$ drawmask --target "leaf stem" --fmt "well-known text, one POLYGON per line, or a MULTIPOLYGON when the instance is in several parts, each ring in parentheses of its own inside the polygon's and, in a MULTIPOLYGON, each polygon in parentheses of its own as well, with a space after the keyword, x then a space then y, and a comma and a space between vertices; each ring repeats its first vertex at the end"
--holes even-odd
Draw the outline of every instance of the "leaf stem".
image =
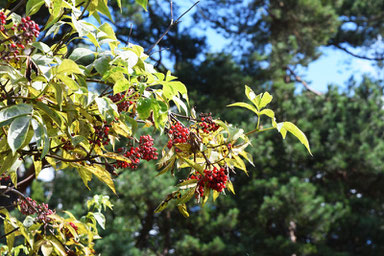
POLYGON ((248 136, 254 133, 258 133, 270 130, 275 129, 275 127, 268 127, 270 128, 261 129, 261 130, 257 128, 249 132, 245 133, 246 136, 248 136))

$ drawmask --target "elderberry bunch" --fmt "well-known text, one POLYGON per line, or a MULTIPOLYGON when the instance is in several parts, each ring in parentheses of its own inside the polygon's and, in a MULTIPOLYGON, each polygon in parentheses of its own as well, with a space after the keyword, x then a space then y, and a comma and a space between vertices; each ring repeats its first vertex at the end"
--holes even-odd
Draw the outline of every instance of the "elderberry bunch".
POLYGON ((158 150, 154 147, 153 146, 153 139, 150 135, 140 136, 139 147, 142 160, 143 159, 148 161, 153 160, 157 160, 158 158, 158 154, 156 151, 158 150))
POLYGON ((6 182, 10 180, 10 176, 8 174, 2 173, 4 174, 0 175, 0 183, 2 181, 6 182))
POLYGON ((48 204, 43 203, 41 204, 37 204, 37 202, 29 197, 25 199, 30 203, 28 203, 24 200, 18 199, 18 203, 20 207, 20 212, 24 215, 28 215, 37 214, 36 220, 37 222, 46 223, 50 222, 51 220, 48 216, 53 214, 56 212, 50 209, 49 210, 48 204))
POLYGON ((176 122, 175 124, 171 126, 168 132, 170 139, 167 145, 168 149, 172 148, 173 145, 179 143, 185 143, 188 141, 190 132, 188 128, 184 127, 183 126, 180 122, 176 122))
POLYGON ((22 18, 20 24, 14 24, 11 28, 7 30, 4 25, 6 24, 6 16, 4 12, 0 12, 0 30, 7 38, 3 41, 8 41, 8 44, 3 44, 5 48, 1 51, 0 58, 6 61, 10 61, 12 59, 19 61, 18 55, 30 44, 34 41, 34 39, 38 37, 40 33, 40 29, 38 24, 37 24, 29 17, 22 18))
POLYGON ((6 23, 6 18, 7 18, 4 12, 2 11, 0 11, 0 31, 4 32, 5 31, 5 27, 4 26, 6 23))
MULTIPOLYGON (((73 237, 73 236, 69 229, 67 228, 65 228, 64 233, 66 237, 67 239, 68 237, 68 239, 73 237)), ((72 222, 69 222, 69 225, 75 230, 76 234, 78 230, 78 226, 72 222)))
POLYGON ((226 187, 226 183, 228 179, 224 168, 216 169, 218 168, 214 167, 213 170, 204 170, 205 177, 204 175, 204 177, 206 181, 206 185, 207 187, 217 191, 218 192, 222 192, 225 187, 226 187))
POLYGON ((202 197, 204 196, 205 188, 209 188, 217 191, 218 192, 222 192, 226 186, 226 183, 228 179, 226 172, 224 168, 216 169, 218 168, 214 167, 213 170, 204 170, 204 175, 199 174, 195 175, 191 175, 188 179, 188 180, 193 179, 199 180, 198 181, 195 192, 195 197, 197 198, 202 197))
MULTIPOLYGON (((140 156, 141 158, 140 149, 137 147, 131 147, 130 150, 126 151, 123 155, 124 156, 130 160, 131 162, 129 163, 125 161, 117 161, 117 164, 113 166, 116 168, 125 168, 136 169, 138 166, 140 162, 140 156)), ((124 148, 120 148, 119 147, 118 152, 123 152, 124 150, 124 148)))
MULTIPOLYGON (((140 137, 140 138, 138 147, 132 147, 123 154, 126 158, 128 158, 131 162, 129 163, 125 161, 117 161, 117 164, 113 165, 116 168, 125 168, 136 169, 140 163, 140 159, 143 159, 149 161, 158 159, 158 155, 157 150, 153 145, 153 138, 149 135, 144 135, 140 137)), ((124 148, 118 148, 118 153, 124 152, 124 148)))
POLYGON ((94 126, 95 132, 93 135, 91 140, 89 140, 90 145, 91 144, 94 144, 99 146, 103 145, 107 145, 110 141, 110 140, 108 137, 110 129, 110 125, 108 125, 105 121, 104 124, 100 126, 94 126))
POLYGON ((220 126, 215 123, 212 118, 211 113, 205 114, 201 113, 200 116, 200 120, 198 124, 203 131, 204 133, 208 133, 216 131, 220 126))
POLYGON ((129 108, 133 103, 133 101, 128 101, 125 99, 125 95, 121 93, 118 93, 114 95, 110 95, 109 98, 113 101, 111 102, 117 103, 118 111, 119 113, 123 111, 125 111, 127 112, 129 108))

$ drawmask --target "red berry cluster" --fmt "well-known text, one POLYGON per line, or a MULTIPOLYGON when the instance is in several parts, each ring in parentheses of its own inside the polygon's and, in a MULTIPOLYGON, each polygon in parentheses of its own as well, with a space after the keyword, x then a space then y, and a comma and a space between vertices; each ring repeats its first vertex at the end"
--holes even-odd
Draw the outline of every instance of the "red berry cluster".
POLYGON ((139 146, 140 150, 141 158, 148 161, 153 160, 157 160, 158 158, 158 154, 156 151, 158 150, 154 147, 153 146, 153 139, 150 135, 140 136, 139 146))
MULTIPOLYGON (((114 165, 115 168, 119 167, 120 168, 125 168, 136 169, 138 165, 140 162, 140 158, 149 161, 158 159, 158 155, 157 150, 153 145, 153 138, 149 135, 145 135, 140 137, 139 143, 139 147, 132 147, 126 152, 123 155, 127 158, 131 160, 131 163, 130 163, 123 161, 117 161, 117 165, 114 165)), ((118 152, 123 152, 125 148, 120 148, 119 147, 118 152)))
POLYGON ((21 24, 20 22, 17 26, 15 23, 11 29, 21 33, 21 34, 18 35, 19 43, 23 43, 27 44, 31 43, 33 39, 39 36, 40 32, 40 30, 39 25, 34 22, 30 17, 26 17, 21 19, 21 24))
POLYGON ((208 133, 216 131, 220 126, 215 123, 212 118, 211 113, 207 113, 209 114, 200 114, 200 120, 199 125, 203 131, 204 133, 208 133))
POLYGON ((172 148, 173 145, 179 143, 185 143, 188 141, 189 137, 189 133, 190 133, 188 128, 184 127, 183 126, 180 122, 176 122, 175 124, 171 126, 168 132, 170 139, 167 145, 168 149, 172 148))
POLYGON ((39 36, 40 32, 40 28, 30 17, 22 18, 20 24, 15 24, 11 27, 11 31, 5 31, 4 23, 6 25, 6 17, 4 13, 0 11, 0 29, 5 35, 9 35, 9 39, 10 43, 5 45, 6 49, 2 51, 1 55, 1 59, 8 61, 12 58, 15 58, 17 62, 20 58, 16 56, 24 50, 26 46, 32 42, 35 38, 39 36))
POLYGON ((93 135, 91 140, 89 140, 90 145, 91 144, 94 144, 99 146, 103 145, 107 145, 110 141, 110 140, 108 137, 110 129, 110 125, 108 125, 105 121, 104 124, 101 126, 96 126, 94 127, 95 131, 94 135, 93 135))
POLYGON ((6 18, 7 18, 4 12, 0 11, 0 31, 2 31, 2 33, 5 29, 4 25, 6 24, 6 18))
POLYGON ((74 148, 74 147, 71 142, 70 140, 66 140, 65 138, 61 138, 61 140, 63 143, 62 147, 63 149, 68 151, 69 150, 73 150, 74 148))
POLYGON ((56 213, 50 209, 49 210, 48 204, 43 203, 41 204, 37 204, 37 202, 29 197, 25 199, 29 202, 29 204, 24 200, 18 199, 18 202, 20 206, 20 212, 24 215, 31 215, 37 213, 37 217, 36 218, 37 222, 47 223, 51 221, 51 219, 47 216, 56 213))
POLYGON ((125 95, 121 93, 118 93, 114 95, 110 95, 109 98, 113 101, 111 102, 117 103, 118 111, 119 113, 123 111, 128 111, 129 107, 133 104, 133 101, 129 101, 125 100, 125 95))
MULTIPOLYGON (((68 238, 72 238, 73 236, 71 232, 70 232, 68 228, 65 228, 64 232, 66 237, 68 238)), ((72 222, 69 222, 69 224, 76 232, 77 234, 78 229, 77 225, 72 222)))
MULTIPOLYGON (((140 156, 141 158, 140 149, 137 147, 131 147, 130 150, 129 150, 122 155, 131 160, 131 162, 130 163, 123 161, 117 161, 117 165, 114 165, 115 168, 125 168, 136 169, 138 165, 140 162, 140 156)), ((124 149, 125 148, 120 148, 119 147, 118 152, 122 152, 124 149)))
POLYGON ((225 168, 216 169, 218 168, 214 167, 213 170, 204 170, 204 177, 200 174, 196 175, 192 175, 189 179, 194 179, 198 180, 197 187, 196 186, 195 196, 196 198, 205 196, 204 195, 204 187, 209 188, 217 191, 218 192, 222 192, 226 186, 226 183, 228 179, 225 168))
POLYGON ((10 180, 10 176, 7 174, 3 173, 0 177, 0 182, 3 181, 7 182, 8 181, 10 180))

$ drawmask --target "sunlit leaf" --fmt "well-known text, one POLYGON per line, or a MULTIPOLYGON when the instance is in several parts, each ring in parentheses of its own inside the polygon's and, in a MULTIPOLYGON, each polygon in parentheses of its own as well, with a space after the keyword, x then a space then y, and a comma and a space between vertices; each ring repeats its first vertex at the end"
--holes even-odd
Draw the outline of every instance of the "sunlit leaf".
POLYGON ((283 124, 281 128, 280 127, 280 132, 282 135, 284 139, 286 131, 290 132, 292 134, 307 148, 308 152, 312 155, 307 137, 306 136, 297 126, 290 122, 283 122, 283 124))
POLYGON ((259 114, 258 110, 253 106, 247 103, 241 102, 236 102, 238 103, 234 103, 226 106, 229 107, 239 107, 246 108, 252 111, 256 114, 259 114))
POLYGON ((271 102, 273 98, 273 96, 272 96, 267 92, 263 93, 263 94, 259 104, 259 109, 262 109, 263 108, 271 102))
POLYGON ((13 120, 8 131, 8 135, 7 140, 10 147, 13 153, 15 153, 24 143, 27 137, 28 129, 29 131, 30 122, 32 117, 30 116, 22 116, 13 120))

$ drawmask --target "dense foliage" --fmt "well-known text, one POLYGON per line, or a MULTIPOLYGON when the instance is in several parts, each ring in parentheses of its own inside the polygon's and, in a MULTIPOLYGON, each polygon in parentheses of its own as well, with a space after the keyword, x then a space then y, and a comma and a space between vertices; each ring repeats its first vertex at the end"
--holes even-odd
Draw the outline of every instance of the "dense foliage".
MULTIPOLYGON (((165 199, 156 207, 152 206, 147 211, 158 213, 162 211, 170 204, 174 204, 185 218, 189 216, 186 203, 194 198, 203 206, 207 203, 211 194, 214 201, 227 190, 235 194, 232 182, 237 169, 248 173, 244 159, 252 164, 252 156, 247 150, 251 144, 250 136, 271 130, 279 131, 284 140, 288 132, 294 135, 311 154, 307 137, 291 122, 277 122, 274 111, 267 107, 272 101, 272 96, 267 92, 256 94, 250 87, 245 86, 246 102, 232 103, 229 107, 240 107, 251 111, 254 121, 253 126, 248 132, 224 121, 213 117, 211 113, 196 113, 195 108, 190 108, 186 86, 169 72, 160 73, 147 61, 148 55, 141 46, 129 43, 124 46, 117 38, 112 24, 102 21, 101 15, 113 20, 106 0, 71 1, 57 0, 53 1, 29 0, 26 4, 25 15, 21 16, 5 7, 0 14, 0 38, 1 42, 0 81, 1 96, 0 107, 0 161, 2 180, 1 190, 2 196, 17 195, 19 200, 9 200, 0 210, 7 244, 1 247, 2 254, 85 255, 95 255, 94 240, 100 238, 98 227, 105 228, 105 218, 103 211, 114 209, 108 196, 97 195, 87 198, 87 209, 80 218, 68 211, 56 211, 43 202, 38 202, 20 192, 20 186, 38 176, 43 169, 50 168, 68 175, 76 172, 87 188, 91 189, 90 182, 94 176, 117 195, 114 179, 119 183, 119 175, 139 169, 142 161, 158 160, 159 174, 172 173, 178 177, 177 185, 168 193, 155 185, 153 189, 159 191, 165 199), (43 27, 33 20, 34 15, 44 6, 49 11, 49 17, 43 27), (156 132, 167 137, 168 142, 163 144, 160 151, 155 147, 153 136, 156 132), (38 39, 41 32, 51 41, 45 43, 38 39), (8 212, 15 205, 23 216, 8 212), (20 180, 21 169, 30 174, 20 180), (98 21, 98 26, 88 21, 91 17, 98 21)), ((146 1, 135 1, 144 8, 148 7, 146 1)), ((122 8, 121 1, 116 1, 118 7, 122 8)))

